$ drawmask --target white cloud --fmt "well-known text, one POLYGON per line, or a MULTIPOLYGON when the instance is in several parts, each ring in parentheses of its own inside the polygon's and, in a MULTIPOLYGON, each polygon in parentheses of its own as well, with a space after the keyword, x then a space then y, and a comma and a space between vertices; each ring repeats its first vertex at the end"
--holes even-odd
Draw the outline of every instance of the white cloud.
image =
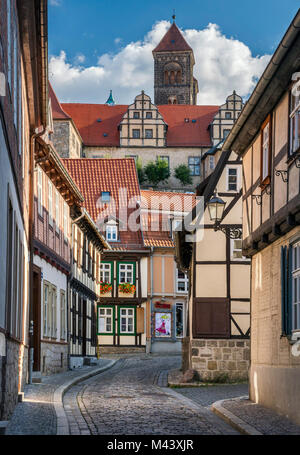
MULTIPOLYGON (((153 62, 152 51, 169 28, 170 23, 166 21, 159 21, 147 34, 142 41, 131 42, 114 54, 104 54, 99 57, 97 66, 85 67, 81 66, 79 61, 73 65, 68 61, 66 53, 62 50, 60 55, 50 57, 50 78, 60 100, 66 102, 83 102, 104 103, 109 95, 109 89, 111 89, 118 104, 131 104, 136 96, 142 89, 153 98, 153 62)), ((198 104, 223 104, 227 95, 235 89, 239 95, 246 97, 254 88, 257 78, 261 75, 269 60, 269 55, 253 57, 250 50, 243 42, 224 36, 216 24, 209 24, 205 29, 201 30, 190 29, 183 32, 186 39, 193 49, 196 63, 194 69, 195 76, 198 80, 199 86, 198 104)))
POLYGON ((53 6, 61 6, 61 4, 62 0, 50 0, 50 5, 53 6))
POLYGON ((86 57, 82 54, 80 53, 76 55, 75 59, 75 63, 79 65, 84 63, 86 59, 86 57))

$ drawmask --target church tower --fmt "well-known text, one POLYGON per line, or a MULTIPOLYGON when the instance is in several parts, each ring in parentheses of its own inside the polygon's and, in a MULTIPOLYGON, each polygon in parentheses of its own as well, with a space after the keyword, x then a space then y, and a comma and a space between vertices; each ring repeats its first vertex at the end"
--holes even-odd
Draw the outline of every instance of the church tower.
POLYGON ((198 82, 193 76, 193 69, 195 62, 192 48, 189 46, 175 23, 175 16, 173 16, 173 23, 170 28, 157 46, 153 51, 154 63, 154 101, 156 105, 175 104, 180 104, 195 105, 197 101, 198 87, 198 82))

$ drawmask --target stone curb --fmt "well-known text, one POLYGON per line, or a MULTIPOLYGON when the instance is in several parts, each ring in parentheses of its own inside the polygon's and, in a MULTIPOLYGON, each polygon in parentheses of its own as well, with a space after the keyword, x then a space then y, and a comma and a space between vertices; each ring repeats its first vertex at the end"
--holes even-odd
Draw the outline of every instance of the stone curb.
MULTIPOLYGON (((223 403, 226 401, 232 401, 233 399, 227 399, 223 400, 220 400, 212 404, 211 409, 214 413, 224 420, 234 428, 244 435, 264 435, 260 432, 252 426, 247 423, 238 417, 228 410, 223 407, 223 403)), ((247 399, 249 398, 244 396, 240 397, 234 399, 235 400, 247 399)))
POLYGON ((82 381, 99 374, 109 369, 114 366, 117 360, 111 360, 109 363, 102 367, 97 368, 92 371, 85 373, 64 383, 55 390, 53 397, 53 403, 57 419, 57 428, 56 435, 70 435, 68 420, 64 409, 63 402, 63 397, 66 392, 73 386, 82 381))

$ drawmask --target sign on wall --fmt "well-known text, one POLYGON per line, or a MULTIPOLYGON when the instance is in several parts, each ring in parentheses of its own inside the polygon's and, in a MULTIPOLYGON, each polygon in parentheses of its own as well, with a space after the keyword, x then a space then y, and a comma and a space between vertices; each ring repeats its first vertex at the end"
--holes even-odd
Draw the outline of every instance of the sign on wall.
POLYGON ((172 314, 170 313, 164 313, 156 312, 155 315, 155 336, 158 337, 171 337, 171 326, 172 314))

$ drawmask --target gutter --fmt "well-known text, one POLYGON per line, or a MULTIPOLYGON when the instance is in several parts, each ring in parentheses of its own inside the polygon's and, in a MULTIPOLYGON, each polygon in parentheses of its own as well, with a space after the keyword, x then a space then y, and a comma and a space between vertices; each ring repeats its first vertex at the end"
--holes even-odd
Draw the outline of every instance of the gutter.
POLYGON ((234 149, 234 143, 238 136, 240 131, 255 108, 255 107, 273 77, 278 69, 282 61, 300 30, 300 9, 299 9, 292 22, 281 41, 278 47, 257 84, 253 92, 243 109, 226 140, 223 146, 223 151, 234 149))

